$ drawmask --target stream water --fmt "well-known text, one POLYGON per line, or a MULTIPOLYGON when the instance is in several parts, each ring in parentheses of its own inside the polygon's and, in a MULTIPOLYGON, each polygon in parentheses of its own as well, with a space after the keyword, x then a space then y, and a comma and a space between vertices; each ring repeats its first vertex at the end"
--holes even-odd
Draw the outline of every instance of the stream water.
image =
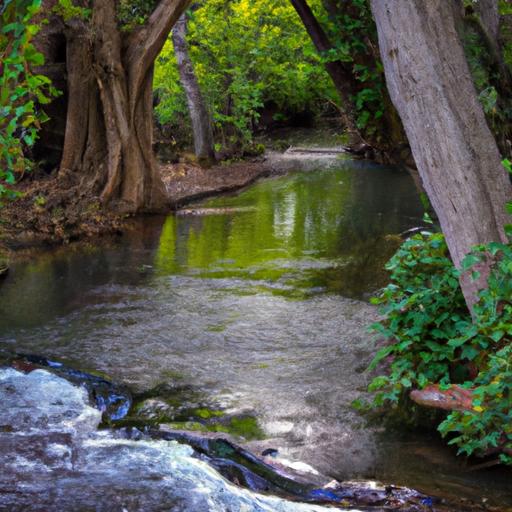
POLYGON ((362 396, 369 377, 364 371, 374 349, 366 328, 378 315, 366 299, 387 281, 382 266, 397 247, 399 233, 421 224, 422 207, 410 178, 399 170, 339 159, 329 165, 317 164, 317 169, 264 180, 239 193, 205 201, 196 212, 137 220, 120 239, 73 245, 15 263, 0 288, 0 348, 58 358, 81 368, 100 370, 142 394, 179 383, 195 406, 254 419, 254 423, 240 423, 246 446, 256 451, 274 447, 285 459, 304 462, 335 479, 373 478, 448 497, 485 498, 498 505, 512 507, 511 475, 509 470, 494 468, 473 472, 432 434, 385 431, 382 426, 368 425, 350 406, 351 401, 362 396))

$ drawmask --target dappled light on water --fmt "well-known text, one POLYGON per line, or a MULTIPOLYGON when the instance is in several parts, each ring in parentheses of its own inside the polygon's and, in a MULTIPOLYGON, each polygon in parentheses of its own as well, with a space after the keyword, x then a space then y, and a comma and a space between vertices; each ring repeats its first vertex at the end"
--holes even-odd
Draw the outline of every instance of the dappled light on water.
MULTIPOLYGON (((345 161, 338 167, 265 180, 239 193, 188 207, 188 214, 140 220, 119 240, 73 245, 15 265, 2 285, 0 297, 0 348, 66 360, 71 366, 102 371, 140 393, 176 384, 190 395, 194 410, 212 411, 237 424, 241 442, 256 452, 276 447, 283 458, 308 464, 335 478, 374 478, 418 488, 435 494, 475 496, 491 495, 499 499, 508 492, 508 472, 468 473, 448 448, 422 435, 411 437, 380 432, 380 426, 367 425, 349 404, 363 396, 368 377, 364 371, 375 349, 365 327, 378 317, 375 309, 364 300, 387 281, 382 266, 399 242, 398 234, 421 223, 422 209, 411 180, 401 171, 345 161)), ((150 399, 164 407, 179 398, 159 395, 150 399)), ((229 429, 228 422, 214 428, 229 429)))

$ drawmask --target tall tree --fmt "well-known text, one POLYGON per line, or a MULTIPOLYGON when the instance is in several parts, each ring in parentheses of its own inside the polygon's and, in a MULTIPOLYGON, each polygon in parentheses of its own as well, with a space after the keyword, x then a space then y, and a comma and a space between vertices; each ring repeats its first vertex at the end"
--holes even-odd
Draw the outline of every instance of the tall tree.
POLYGON ((91 9, 90 15, 65 15, 66 57, 68 84, 68 105, 65 138, 60 173, 79 173, 82 178, 81 186, 91 188, 98 192, 103 202, 120 211, 132 212, 161 210, 166 206, 166 195, 163 183, 159 175, 152 149, 152 86, 153 64, 173 26, 188 5, 189 0, 159 0, 144 25, 123 31, 118 21, 117 2, 110 0, 92 0, 82 2, 81 7, 91 9))
POLYGON ((380 62, 375 25, 367 1, 322 0, 322 4, 328 16, 324 27, 316 17, 306 0, 290 0, 299 15, 318 51, 324 58, 325 66, 339 94, 345 114, 343 120, 353 134, 356 143, 360 142, 366 150, 371 148, 374 158, 381 161, 406 164, 420 191, 421 186, 400 119, 388 96, 380 62))
MULTIPOLYGON (((461 42, 456 30, 456 24, 462 15, 462 3, 457 0, 372 0, 371 5, 377 25, 380 48, 390 95, 402 119, 425 188, 440 221, 454 264, 460 268, 462 260, 474 245, 496 241, 506 242, 504 225, 511 220, 505 212, 505 204, 512 198, 512 185, 501 163, 501 158, 494 138, 488 127, 471 78, 461 42)), ((489 268, 492 262, 490 257, 480 268, 480 277, 474 281, 465 272, 461 279, 462 290, 470 308, 474 304, 476 291, 486 286, 489 268)))
MULTIPOLYGON (((357 115, 353 103, 352 95, 353 95, 358 86, 357 82, 349 67, 344 63, 339 60, 326 60, 325 67, 335 86, 339 94, 342 103, 343 121, 357 142, 361 142, 362 138, 356 124, 357 115)), ((324 54, 334 49, 334 47, 312 11, 306 0, 290 0, 297 13, 301 19, 307 31, 317 50, 320 54, 324 54)))
POLYGON ((187 18, 184 13, 179 19, 172 32, 172 39, 182 86, 185 92, 191 122, 194 141, 195 155, 199 162, 207 165, 212 163, 215 159, 213 132, 211 117, 202 95, 189 54, 186 37, 187 31, 187 18))

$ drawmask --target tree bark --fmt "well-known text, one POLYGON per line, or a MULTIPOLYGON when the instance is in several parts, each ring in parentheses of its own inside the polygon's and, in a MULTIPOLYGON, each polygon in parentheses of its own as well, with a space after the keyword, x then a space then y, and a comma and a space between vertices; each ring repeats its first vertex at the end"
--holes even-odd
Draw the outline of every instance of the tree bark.
MULTIPOLYGON (((331 79, 341 99, 343 112, 343 121, 349 131, 356 139, 357 144, 362 141, 361 134, 356 125, 357 114, 353 105, 353 101, 351 97, 357 89, 358 84, 350 69, 340 61, 329 61, 325 63, 325 68, 331 79)), ((334 48, 308 4, 306 0, 290 0, 292 4, 302 21, 317 51, 322 54, 334 48)))
POLYGON ((187 27, 187 18, 184 13, 179 19, 172 32, 172 37, 181 83, 186 96, 192 127, 194 141, 195 155, 199 162, 210 166, 215 160, 213 132, 211 117, 204 101, 194 70, 192 62, 190 58, 186 39, 187 27))
POLYGON ((188 4, 188 0, 161 0, 145 25, 125 36, 117 26, 116 3, 109 0, 93 0, 92 20, 88 23, 75 18, 67 22, 66 33, 67 42, 68 104, 66 131, 60 173, 77 172, 82 178, 82 186, 93 190, 100 195, 102 202, 119 211, 133 213, 143 211, 158 211, 167 208, 167 196, 152 149, 153 126, 152 113, 152 84, 153 64, 172 27, 188 4))
MULTIPOLYGON (((511 220, 505 212, 505 204, 512 198, 512 189, 509 178, 501 164, 501 158, 495 141, 486 123, 482 108, 478 101, 461 42, 456 31, 456 22, 462 11, 462 3, 456 0, 372 0, 371 7, 377 24, 381 54, 390 95, 402 119, 424 186, 441 223, 454 264, 460 268, 462 260, 474 245, 496 241, 507 242, 503 225, 511 220)), ((486 287, 491 258, 480 268, 481 276, 473 282, 465 272, 460 281, 469 309, 474 305, 477 290, 486 287)))
POLYGON ((473 5, 480 18, 483 26, 489 36, 497 47, 499 47, 499 27, 500 23, 499 6, 498 0, 479 0, 473 5))

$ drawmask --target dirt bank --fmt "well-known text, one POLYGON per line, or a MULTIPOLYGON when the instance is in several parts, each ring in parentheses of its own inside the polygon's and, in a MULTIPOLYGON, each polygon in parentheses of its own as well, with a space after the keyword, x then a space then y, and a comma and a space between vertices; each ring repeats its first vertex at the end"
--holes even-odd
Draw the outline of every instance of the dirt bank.
MULTIPOLYGON (((54 245, 63 244, 88 237, 110 234, 122 231, 128 217, 110 212, 101 205, 97 197, 86 195, 80 186, 79 177, 71 174, 57 177, 49 176, 29 179, 21 183, 18 189, 23 194, 20 198, 4 206, 0 211, 0 251, 14 250, 42 245, 54 245)), ((166 164, 161 166, 161 171, 169 196, 169 211, 201 198, 231 191, 247 186, 259 178, 286 171, 286 166, 281 166, 265 158, 219 165, 206 169, 190 163, 166 164)))

